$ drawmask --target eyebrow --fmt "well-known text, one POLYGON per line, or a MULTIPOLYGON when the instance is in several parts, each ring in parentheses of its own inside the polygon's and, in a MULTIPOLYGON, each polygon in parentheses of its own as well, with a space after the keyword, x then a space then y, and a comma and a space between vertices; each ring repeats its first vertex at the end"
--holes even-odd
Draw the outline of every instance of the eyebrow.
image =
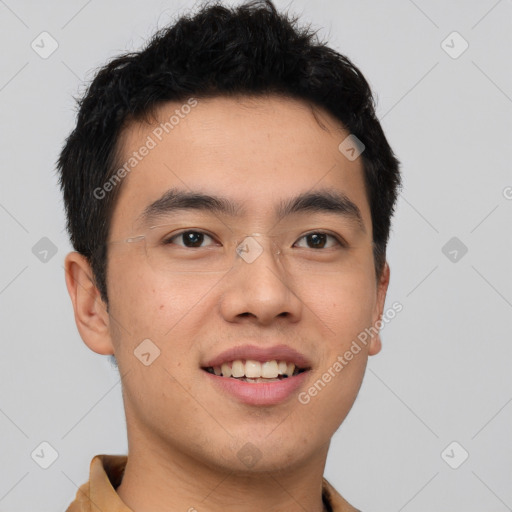
MULTIPOLYGON (((201 211, 233 217, 242 215, 246 212, 242 205, 224 197, 216 196, 195 192, 188 192, 173 188, 165 192, 160 198, 148 205, 136 219, 137 223, 143 226, 149 225, 160 218, 177 211, 190 210, 201 211)), ((358 206, 344 194, 325 189, 312 192, 305 192, 286 200, 279 202, 275 210, 275 215, 278 221, 294 213, 334 213, 343 217, 354 223, 362 232, 366 232, 361 212, 358 206)))

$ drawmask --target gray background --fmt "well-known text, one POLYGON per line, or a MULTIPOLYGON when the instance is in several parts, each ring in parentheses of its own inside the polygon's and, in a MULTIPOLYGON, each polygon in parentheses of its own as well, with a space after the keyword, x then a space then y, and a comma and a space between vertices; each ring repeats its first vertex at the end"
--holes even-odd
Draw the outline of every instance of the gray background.
MULTIPOLYGON (((512 105, 512 5, 510 0, 456 1, 427 0, 278 2, 277 7, 290 7, 361 68, 377 95, 379 117, 389 140, 402 163, 404 189, 398 204, 388 255, 392 277, 386 307, 398 300, 404 308, 383 331, 383 351, 370 360, 362 390, 347 420, 333 438, 325 475, 348 500, 364 511, 512 511, 512 389, 510 320, 512 311, 511 235, 512 197, 511 151, 512 105), (463 41, 450 33, 457 31, 470 47, 459 56, 463 41), (457 245, 441 249, 453 236, 457 245), (470 457, 454 470, 462 460, 463 449, 470 457), (459 444, 443 451, 453 440, 459 444), (462 256, 461 242, 469 251, 462 256)), ((74 122, 74 100, 97 67, 121 51, 139 48, 148 36, 193 3, 184 1, 0 1, 0 45, 1 165, 0 214, 1 243, 0 292, 2 351, 0 362, 0 511, 39 511, 64 510, 88 476, 90 458, 97 453, 126 453, 127 446, 119 376, 107 357, 92 353, 79 338, 64 280, 63 258, 71 248, 64 230, 65 217, 53 164, 74 122), (46 30, 60 46, 45 60, 30 46, 46 30), (47 441, 59 454, 49 469, 42 469, 31 456, 34 451, 50 458, 50 449, 39 444, 47 441), (44 255, 48 237, 58 252, 44 255)))

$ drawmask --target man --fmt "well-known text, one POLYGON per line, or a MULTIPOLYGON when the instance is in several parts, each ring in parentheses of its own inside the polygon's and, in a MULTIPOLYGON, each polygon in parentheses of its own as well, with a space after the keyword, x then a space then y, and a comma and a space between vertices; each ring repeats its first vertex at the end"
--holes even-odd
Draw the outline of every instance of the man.
POLYGON ((390 271, 385 257, 392 213, 400 184, 399 165, 376 119, 370 87, 350 61, 317 41, 313 34, 278 12, 269 0, 229 9, 220 5, 206 7, 158 33, 144 50, 119 57, 100 70, 80 104, 76 128, 68 138, 58 162, 71 240, 76 251, 65 257, 66 279, 80 336, 89 348, 100 354, 114 354, 121 375, 128 436, 128 456, 101 454, 92 459, 89 483, 82 485, 68 511, 309 511, 356 511, 323 477, 330 440, 347 415, 359 391, 368 357, 382 349, 377 327, 382 318, 390 271))

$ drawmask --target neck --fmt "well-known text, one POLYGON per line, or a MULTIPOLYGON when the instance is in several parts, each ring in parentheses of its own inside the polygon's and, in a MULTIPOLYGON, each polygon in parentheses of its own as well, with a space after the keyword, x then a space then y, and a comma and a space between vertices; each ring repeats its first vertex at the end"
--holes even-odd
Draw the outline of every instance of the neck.
POLYGON ((122 482, 116 490, 122 501, 130 508, 139 512, 170 512, 179 511, 222 512, 233 510, 240 512, 273 511, 302 512, 306 510, 313 512, 325 512, 322 497, 322 479, 328 448, 328 444, 314 456, 290 467, 267 471, 249 471, 244 473, 214 464, 205 460, 199 460, 166 443, 148 442, 148 436, 136 436, 137 442, 129 442, 129 455, 122 482))

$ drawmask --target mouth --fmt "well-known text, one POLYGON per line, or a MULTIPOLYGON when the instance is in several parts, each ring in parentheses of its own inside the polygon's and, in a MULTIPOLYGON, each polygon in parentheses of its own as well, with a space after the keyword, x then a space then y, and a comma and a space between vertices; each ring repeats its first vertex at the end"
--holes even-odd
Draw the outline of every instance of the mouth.
POLYGON ((296 376, 309 370, 309 367, 299 367, 294 362, 277 359, 262 361, 247 359, 236 359, 231 361, 227 361, 219 365, 202 367, 202 370, 219 377, 234 379, 238 381, 253 383, 265 383, 278 382, 285 379, 296 376))
POLYGON ((222 396, 250 406, 273 406, 288 403, 301 387, 305 386, 312 369, 312 364, 308 357, 290 346, 284 344, 265 347, 257 344, 240 345, 227 349, 211 359, 203 361, 200 366, 207 380, 222 396))

